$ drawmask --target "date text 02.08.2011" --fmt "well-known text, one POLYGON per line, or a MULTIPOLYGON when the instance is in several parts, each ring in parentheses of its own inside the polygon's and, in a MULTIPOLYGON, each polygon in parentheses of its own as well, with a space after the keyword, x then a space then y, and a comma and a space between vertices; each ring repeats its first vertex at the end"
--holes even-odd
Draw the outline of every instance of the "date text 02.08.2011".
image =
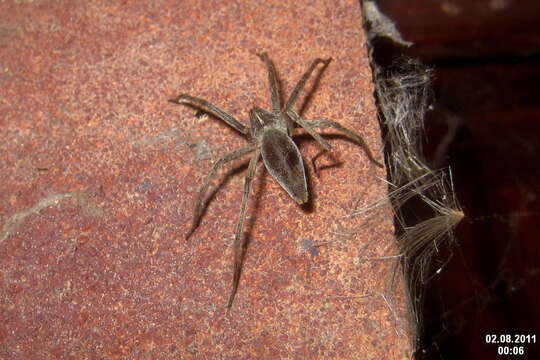
POLYGON ((536 334, 513 334, 515 335, 507 334, 487 334, 485 337, 485 342, 489 344, 532 344, 536 343, 536 334))

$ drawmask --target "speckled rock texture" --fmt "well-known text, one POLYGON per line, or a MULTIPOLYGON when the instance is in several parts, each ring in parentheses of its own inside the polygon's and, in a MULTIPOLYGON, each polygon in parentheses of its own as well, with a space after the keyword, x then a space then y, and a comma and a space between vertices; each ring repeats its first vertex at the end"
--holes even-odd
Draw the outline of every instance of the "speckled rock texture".
POLYGON ((332 119, 361 133, 381 162, 381 144, 358 2, 352 1, 114 1, 0 1, 0 279, 0 359, 404 359, 410 355, 410 338, 403 292, 392 261, 379 258, 394 254, 391 212, 382 209, 369 218, 347 217, 354 209, 385 197, 384 170, 374 166, 357 146, 339 136, 327 136, 335 151, 321 155, 321 147, 306 135, 297 139, 308 170, 311 196, 308 206, 298 206, 259 165, 255 179, 244 231, 249 241, 239 289, 231 311, 225 310, 232 279, 232 239, 239 211, 247 158, 235 161, 218 174, 201 224, 189 240, 185 239, 202 179, 218 157, 247 143, 226 124, 210 116, 195 116, 195 109, 169 103, 167 99, 184 92, 207 99, 247 123, 249 109, 254 106, 269 108, 267 74, 256 52, 267 51, 275 63, 284 93, 288 93, 315 57, 333 57, 306 103, 304 91, 297 108, 306 119, 332 119))

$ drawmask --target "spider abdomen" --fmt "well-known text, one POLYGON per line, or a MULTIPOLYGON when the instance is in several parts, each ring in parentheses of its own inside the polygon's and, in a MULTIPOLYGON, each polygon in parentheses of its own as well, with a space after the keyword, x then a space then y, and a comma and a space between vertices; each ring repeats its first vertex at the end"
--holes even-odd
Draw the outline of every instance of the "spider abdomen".
POLYGON ((302 204, 306 202, 308 198, 307 186, 303 161, 301 155, 297 146, 287 134, 277 129, 265 129, 262 136, 261 145, 261 152, 264 164, 271 175, 280 185, 297 203, 302 204))

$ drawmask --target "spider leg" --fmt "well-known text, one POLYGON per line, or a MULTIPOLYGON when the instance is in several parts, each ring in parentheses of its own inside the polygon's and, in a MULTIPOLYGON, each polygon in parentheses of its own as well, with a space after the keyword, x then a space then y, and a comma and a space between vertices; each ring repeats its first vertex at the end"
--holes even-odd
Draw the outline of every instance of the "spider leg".
POLYGON ((311 75, 311 74, 319 63, 325 64, 325 68, 330 62, 331 58, 325 60, 320 58, 316 58, 312 63, 308 69, 303 75, 296 85, 294 89, 286 103, 284 111, 288 111, 294 104, 300 92, 304 87, 307 80, 311 75))
POLYGON ((384 166, 375 159, 371 151, 366 143, 360 135, 335 122, 326 120, 316 120, 312 121, 304 121, 312 129, 320 128, 319 129, 331 127, 339 131, 345 136, 351 140, 359 145, 363 150, 370 161, 376 165, 382 168, 384 166))
POLYGON ((313 126, 311 125, 307 122, 299 117, 295 112, 291 110, 287 110, 287 114, 290 118, 292 120, 299 125, 307 132, 326 150, 331 150, 331 145, 324 139, 315 131, 313 130, 313 126))
POLYGON ((234 151, 225 155, 216 161, 209 173, 207 174, 202 186, 198 194, 192 224, 186 235, 186 240, 190 237, 198 226, 201 216, 205 206, 204 197, 207 191, 211 181, 214 176, 221 166, 228 162, 238 158, 254 150, 256 148, 253 146, 249 146, 234 151))
POLYGON ((233 280, 231 293, 228 301, 227 308, 230 309, 236 293, 237 292, 240 276, 243 257, 243 248, 242 233, 245 217, 248 198, 251 188, 251 184, 260 154, 260 150, 257 148, 255 155, 251 158, 248 169, 248 172, 245 178, 245 182, 241 207, 240 216, 236 227, 235 236, 233 247, 234 255, 234 259, 233 280))
POLYGON ((270 89, 271 101, 274 114, 281 110, 281 103, 279 89, 279 85, 277 79, 276 72, 274 66, 272 62, 269 58, 267 52, 262 53, 257 55, 266 65, 268 72, 268 77, 270 89))
POLYGON ((249 129, 235 118, 231 115, 205 100, 185 94, 180 94, 175 98, 167 100, 172 103, 181 104, 187 104, 205 111, 212 114, 222 120, 230 126, 239 132, 245 135, 248 135, 249 129))

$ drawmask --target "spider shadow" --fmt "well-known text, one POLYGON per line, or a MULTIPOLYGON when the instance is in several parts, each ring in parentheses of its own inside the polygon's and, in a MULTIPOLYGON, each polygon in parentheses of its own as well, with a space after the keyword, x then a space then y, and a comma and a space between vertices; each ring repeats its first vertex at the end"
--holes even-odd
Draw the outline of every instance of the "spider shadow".
POLYGON ((299 116, 303 116, 302 115, 308 106, 317 90, 319 88, 320 82, 324 73, 325 73, 326 69, 332 61, 332 58, 328 63, 324 63, 320 69, 313 77, 311 85, 305 92, 305 96, 299 108, 298 113, 299 116))
MULTIPOLYGON (((240 280, 243 272, 245 257, 252 240, 251 234, 259 212, 261 204, 261 199, 266 182, 268 173, 263 163, 262 169, 257 170, 254 178, 258 179, 260 181, 255 182, 256 188, 256 191, 253 192, 253 196, 252 207, 250 212, 251 216, 249 216, 246 220, 244 231, 242 232, 241 243, 240 266, 240 280), (257 176, 257 172, 261 172, 262 173, 257 176)), ((253 185, 252 189, 255 188, 253 185)))
MULTIPOLYGON (((243 268, 247 252, 252 240, 251 234, 255 223, 258 217, 261 204, 261 200, 265 185, 268 179, 268 172, 260 158, 259 163, 253 180, 252 193, 251 209, 247 208, 250 216, 246 219, 239 246, 240 248, 240 277, 242 276, 243 268)), ((308 201, 300 206, 303 212, 308 213, 312 213, 314 209, 314 201, 316 197, 312 189, 312 182, 311 169, 315 172, 316 176, 322 171, 336 167, 341 167, 344 163, 336 159, 336 156, 331 152, 320 150, 311 160, 313 164, 319 156, 327 156, 334 162, 318 168, 314 165, 310 168, 305 166, 306 172, 306 180, 309 196, 308 201)), ((219 182, 212 189, 209 194, 204 200, 203 210, 196 225, 198 227, 202 219, 206 214, 208 206, 215 198, 218 192, 230 182, 234 176, 238 176, 242 173, 246 171, 249 163, 249 156, 240 160, 226 171, 220 178, 219 182)), ((299 134, 295 136, 295 140, 300 144, 306 141, 314 141, 309 134, 299 134)), ((329 134, 324 137, 333 138, 339 138, 348 140, 354 144, 355 143, 343 135, 335 134, 329 134)), ((234 233, 233 228, 230 233, 234 233)), ((243 186, 239 189, 240 193, 243 186)))
MULTIPOLYGON (((250 210, 248 203, 247 216, 244 228, 243 235, 247 236, 252 229, 259 209, 260 209, 260 201, 264 186, 265 185, 268 173, 263 165, 263 170, 257 169, 252 184, 252 190, 256 185, 256 191, 251 193, 250 197, 252 205, 250 210)), ((238 160, 240 163, 233 166, 226 171, 217 184, 212 189, 203 201, 203 209, 195 228, 198 228, 208 209, 209 204, 214 200, 220 190, 230 183, 233 178, 246 171, 249 164, 250 157, 246 155, 246 159, 242 160, 238 160)), ((243 182, 240 189, 238 189, 239 193, 242 193, 244 184, 243 182)), ((238 204, 238 208, 240 209, 241 203, 241 199, 238 204)), ((262 162, 259 158, 258 168, 262 162)))
MULTIPOLYGON (((257 218, 257 214, 259 213, 261 202, 261 197, 267 177, 267 172, 263 164, 263 169, 257 169, 252 184, 252 189, 256 189, 252 194, 251 209, 247 208, 247 213, 252 215, 248 216, 247 217, 244 228, 242 232, 239 245, 240 247, 240 276, 241 278, 246 253, 250 244, 252 239, 250 236, 257 218)), ((206 213, 209 203, 213 201, 219 191, 230 182, 233 177, 237 176, 245 171, 249 164, 249 160, 247 161, 243 160, 239 165, 234 166, 228 170, 204 201, 204 205, 197 227, 199 226, 201 220, 206 213)), ((234 234, 234 227, 230 232, 234 234)), ((242 192, 243 187, 242 185, 240 192, 242 192)), ((236 219, 237 224, 238 219, 236 219)))
MULTIPOLYGON (((319 145, 319 150, 317 154, 310 158, 311 169, 316 177, 319 177, 320 173, 327 170, 334 168, 338 168, 343 167, 344 161, 340 160, 338 155, 333 151, 329 151, 322 149, 319 145), (330 163, 317 166, 315 162, 322 157, 328 159, 330 163)), ((310 135, 306 133, 300 133, 294 135, 294 141, 300 146, 304 143, 310 143, 314 141, 310 135)), ((358 145, 353 141, 348 138, 344 135, 338 134, 320 134, 326 139, 337 139, 344 140, 354 145, 358 145)))
MULTIPOLYGON (((311 170, 317 179, 322 172, 335 168, 343 167, 344 162, 338 159, 335 153, 324 150, 320 150, 315 156, 311 158, 311 166, 309 167, 304 165, 307 185, 309 197, 306 203, 299 205, 303 212, 308 213, 312 213, 314 208, 314 202, 316 195, 312 189, 312 177, 311 170), (331 163, 320 166, 316 166, 315 161, 322 156, 329 158, 331 163)), ((196 225, 195 231, 199 226, 207 211, 208 206, 215 198, 218 192, 229 183, 234 176, 237 176, 246 170, 250 161, 246 159, 242 161, 239 165, 234 166, 227 170, 218 183, 209 193, 209 194, 203 201, 203 209, 196 225)), ((260 200, 264 186, 267 180, 268 172, 263 164, 263 170, 258 170, 253 181, 257 183, 255 179, 259 179, 257 189, 250 197, 254 197, 252 204, 251 216, 247 219, 245 227, 244 236, 248 237, 251 230, 256 219, 257 213, 260 208, 260 200)), ((302 133, 294 135, 294 140, 300 145, 305 142, 314 141, 309 134, 302 133)), ((323 134, 324 137, 330 139, 339 139, 347 141, 354 145, 358 145, 353 141, 342 134, 323 134)), ((263 161, 259 159, 259 165, 263 161)))
POLYGON ((211 189, 206 197, 202 200, 203 204, 202 210, 197 222, 192 225, 196 228, 191 235, 195 233, 200 225, 202 220, 205 216, 209 205, 215 198, 218 192, 229 183, 232 179, 234 177, 246 170, 250 161, 248 160, 229 168, 221 178, 221 180, 211 189))
MULTIPOLYGON (((313 177, 311 173, 318 179, 323 172, 336 168, 341 168, 346 163, 339 159, 339 155, 332 151, 328 151, 321 148, 318 153, 309 159, 312 166, 305 166, 306 172, 306 177, 309 193, 310 194, 308 202, 300 206, 307 213, 311 213, 313 210, 313 202, 317 199, 317 194, 312 189, 312 182, 311 180, 313 177), (330 162, 317 167, 316 160, 321 157, 324 157, 330 160, 330 162)), ((338 133, 326 133, 321 135, 326 139, 332 140, 333 139, 337 139, 345 141, 355 145, 355 147, 359 147, 357 143, 346 136, 338 133)), ((310 135, 305 133, 294 134, 294 141, 301 147, 302 143, 315 141, 310 135)), ((361 153, 366 154, 364 149, 360 149, 361 153)))

